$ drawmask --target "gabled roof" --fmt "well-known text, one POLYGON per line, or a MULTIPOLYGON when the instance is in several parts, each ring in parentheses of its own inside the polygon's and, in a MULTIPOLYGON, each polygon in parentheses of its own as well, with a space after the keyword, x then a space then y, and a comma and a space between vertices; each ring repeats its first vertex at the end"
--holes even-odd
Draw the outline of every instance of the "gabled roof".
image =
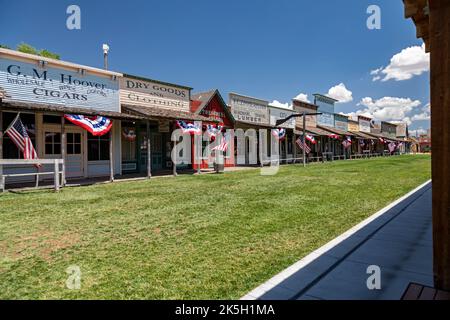
POLYGON ((200 105, 196 106, 196 110, 191 110, 196 114, 200 114, 203 109, 208 105, 213 98, 217 95, 220 103, 229 120, 233 123, 235 123, 235 120, 228 106, 223 99, 218 89, 214 89, 209 91, 197 93, 191 95, 191 100, 194 101, 199 101, 200 105))

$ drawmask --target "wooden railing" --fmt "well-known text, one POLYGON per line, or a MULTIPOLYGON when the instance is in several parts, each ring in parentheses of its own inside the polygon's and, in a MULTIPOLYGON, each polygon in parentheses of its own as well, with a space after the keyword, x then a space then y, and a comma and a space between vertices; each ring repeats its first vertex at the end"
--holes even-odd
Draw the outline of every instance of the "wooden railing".
POLYGON ((34 160, 12 159, 0 159, 0 192, 4 192, 6 187, 6 178, 13 177, 19 177, 36 176, 36 183, 35 188, 39 187, 39 177, 47 175, 53 175, 54 179, 54 187, 55 191, 59 191, 61 186, 63 186, 65 181, 64 170, 60 166, 62 167, 64 163, 64 159, 42 159, 34 160), (49 171, 41 172, 40 171, 29 173, 18 173, 4 174, 3 172, 5 166, 21 166, 26 165, 33 166, 40 165, 53 165, 53 171, 49 171))

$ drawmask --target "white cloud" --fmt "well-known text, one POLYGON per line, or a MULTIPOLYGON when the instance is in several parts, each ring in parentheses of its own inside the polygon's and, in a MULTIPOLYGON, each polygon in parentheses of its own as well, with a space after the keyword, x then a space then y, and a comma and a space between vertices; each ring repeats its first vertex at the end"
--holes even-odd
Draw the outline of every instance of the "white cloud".
POLYGON ((429 120, 431 119, 431 115, 430 104, 426 104, 422 109, 422 112, 414 115, 411 120, 414 121, 418 121, 429 120))
POLYGON ((353 101, 352 92, 348 90, 344 84, 342 83, 341 83, 329 89, 328 94, 328 96, 334 99, 338 100, 338 103, 345 103, 353 101))
MULTIPOLYGON (((416 120, 413 115, 421 104, 420 100, 413 100, 409 98, 389 97, 385 97, 375 100, 370 97, 364 97, 357 105, 363 108, 359 110, 346 114, 355 119, 358 115, 366 116, 377 120, 395 122, 405 122, 409 125, 416 120)), ((421 109, 423 113, 427 106, 426 106, 421 109)))
POLYGON ((298 94, 294 99, 295 100, 297 100, 305 102, 310 103, 310 99, 309 101, 308 96, 309 95, 302 93, 298 94))
POLYGON ((280 108, 288 109, 292 110, 293 108, 293 106, 291 104, 287 103, 282 103, 277 100, 275 100, 269 105, 280 108))
POLYGON ((414 46, 403 49, 400 53, 395 54, 391 59, 389 65, 384 68, 373 69, 370 74, 374 76, 372 80, 375 81, 381 80, 382 81, 387 81, 392 79, 399 81, 411 79, 414 76, 418 76, 425 72, 429 71, 430 65, 430 54, 425 52, 425 45, 420 46, 414 46))

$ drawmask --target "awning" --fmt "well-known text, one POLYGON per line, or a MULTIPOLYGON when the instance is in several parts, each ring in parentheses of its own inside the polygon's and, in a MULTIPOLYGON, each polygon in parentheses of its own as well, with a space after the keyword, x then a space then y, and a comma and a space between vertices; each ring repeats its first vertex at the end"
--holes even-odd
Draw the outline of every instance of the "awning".
POLYGON ((350 136, 353 136, 356 135, 350 132, 346 131, 331 127, 327 127, 317 126, 321 129, 324 129, 333 133, 334 134, 350 136))
MULTIPOLYGON (((333 132, 317 127, 309 127, 307 126, 305 130, 306 131, 311 134, 317 136, 327 136, 331 134, 333 134, 333 132)), ((299 133, 297 134, 303 134, 303 128, 300 126, 298 126, 297 129, 299 133)))
POLYGON ((153 120, 163 119, 176 120, 203 121, 201 122, 213 122, 217 124, 218 120, 206 117, 192 113, 158 108, 153 108, 140 106, 130 105, 122 105, 122 111, 126 113, 138 116, 142 118, 153 120))
POLYGON ((0 106, 2 110, 20 111, 49 112, 53 112, 63 114, 72 114, 90 116, 102 116, 114 119, 125 120, 135 120, 142 119, 142 117, 134 115, 122 113, 121 112, 103 111, 93 109, 63 106, 59 105, 41 104, 32 103, 20 101, 14 101, 2 100, 0 106))
POLYGON ((353 131, 349 131, 352 133, 358 138, 363 139, 367 139, 374 140, 374 137, 367 134, 363 132, 358 131, 358 132, 353 131))
MULTIPOLYGON (((235 121, 235 128, 245 128, 264 129, 275 129, 280 128, 269 124, 259 124, 249 123, 241 121, 235 121)), ((294 130, 291 128, 282 128, 287 130, 294 130)))

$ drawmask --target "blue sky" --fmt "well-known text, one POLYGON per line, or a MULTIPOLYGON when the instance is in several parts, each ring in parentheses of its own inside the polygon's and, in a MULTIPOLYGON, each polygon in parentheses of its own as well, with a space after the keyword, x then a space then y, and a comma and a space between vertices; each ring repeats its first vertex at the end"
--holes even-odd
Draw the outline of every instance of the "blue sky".
MULTIPOLYGON (((103 62, 101 44, 107 42, 110 46, 110 69, 192 87, 194 92, 218 88, 226 99, 229 92, 236 92, 272 101, 288 102, 300 93, 308 94, 310 101, 313 93, 327 94, 330 88, 342 83, 351 93, 352 101, 337 104, 337 112, 366 112, 378 115, 385 120, 408 120, 411 130, 428 129, 429 73, 420 71, 410 79, 398 81, 394 78, 386 81, 373 81, 372 70, 388 67, 392 57, 408 47, 421 46, 423 41, 416 39, 414 24, 403 17, 403 4, 401 0, 350 0, 342 1, 326 0, 304 1, 209 0, 135 1, 50 1, 1 1, 0 24, 0 43, 12 47, 23 41, 40 48, 45 48, 60 54, 62 59, 82 64, 101 67, 103 62), (81 7, 81 30, 67 30, 66 25, 66 9, 72 3, 81 7), (366 25, 368 5, 377 4, 381 9, 381 30, 369 30, 366 25)), ((401 72, 416 68, 421 62, 412 60, 410 67, 406 61, 406 66, 392 66, 379 74, 382 79, 394 71, 401 72)), ((414 60, 416 51, 412 50, 399 57, 400 63, 410 59, 414 60)))

